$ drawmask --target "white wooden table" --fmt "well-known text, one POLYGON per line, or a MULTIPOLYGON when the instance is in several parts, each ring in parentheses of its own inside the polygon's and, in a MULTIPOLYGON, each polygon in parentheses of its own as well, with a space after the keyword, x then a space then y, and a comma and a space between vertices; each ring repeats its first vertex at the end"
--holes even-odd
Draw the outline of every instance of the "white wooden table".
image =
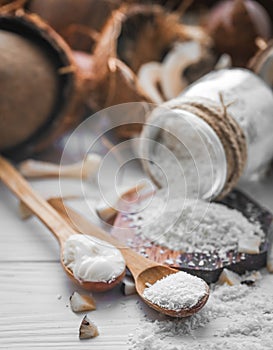
MULTIPOLYGON (((80 341, 78 337, 78 331, 83 315, 75 314, 70 310, 69 297, 74 290, 81 290, 70 282, 64 273, 59 262, 59 249, 54 237, 47 230, 35 217, 23 222, 18 215, 18 202, 2 184, 0 184, 0 349, 67 349, 94 349, 99 350, 128 349, 128 334, 134 332, 144 313, 148 312, 147 307, 134 296, 124 297, 118 287, 107 293, 94 295, 97 301, 97 310, 90 313, 90 319, 96 323, 101 335, 93 340, 80 341)), ((251 195, 273 211, 273 194, 272 177, 261 183, 246 184, 242 187, 251 195)), ((59 187, 57 180, 33 182, 34 187, 45 196, 58 195, 59 187)), ((72 188, 75 184, 67 181, 67 194, 72 194, 78 187, 72 188)), ((94 189, 89 189, 94 203, 98 200, 94 189)), ((209 338, 210 334, 203 331, 202 336, 209 338)))

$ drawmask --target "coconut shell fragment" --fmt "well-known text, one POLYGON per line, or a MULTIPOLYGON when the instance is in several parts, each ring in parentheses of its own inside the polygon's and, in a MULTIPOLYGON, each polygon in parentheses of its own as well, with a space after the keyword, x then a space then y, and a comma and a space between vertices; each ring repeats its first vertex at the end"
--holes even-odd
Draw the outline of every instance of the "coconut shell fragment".
POLYGON ((97 326, 86 316, 85 316, 82 321, 80 326, 79 333, 79 337, 81 340, 84 339, 90 339, 98 336, 99 334, 99 332, 97 326))
POLYGON ((252 70, 258 75, 273 89, 273 41, 270 41, 266 46, 265 48, 259 51, 258 52, 250 61, 248 65, 248 68, 252 70))
MULTIPOLYGON (((144 101, 151 102, 138 85, 137 78, 134 72, 123 62, 117 56, 117 38, 120 32, 121 20, 124 15, 121 11, 116 11, 112 18, 108 21, 94 50, 93 54, 89 55, 83 52, 74 52, 74 57, 81 72, 84 82, 85 100, 87 104, 94 112, 117 104, 129 102, 137 102, 144 101)), ((141 126, 137 124, 130 124, 129 128, 126 126, 118 128, 118 132, 121 137, 134 134, 140 130, 141 126)))
MULTIPOLYGON (((114 11, 112 15, 101 32, 100 37, 94 50, 92 55, 88 55, 76 52, 75 57, 82 74, 85 80, 86 98, 89 107, 93 110, 98 110, 121 103, 132 102, 152 102, 150 98, 140 86, 136 75, 139 67, 143 64, 152 61, 161 61, 166 54, 176 42, 181 42, 189 40, 197 41, 203 45, 210 46, 211 42, 207 34, 199 27, 188 26, 182 25, 179 21, 179 16, 173 13, 167 13, 165 9, 159 6, 153 5, 133 5, 131 6, 124 6, 118 10, 114 11)), ((122 137, 129 137, 140 131, 143 120, 118 128, 118 134, 122 137)))
POLYGON ((0 13, 8 13, 14 11, 23 7, 27 1, 28 0, 0 0, 0 13))
POLYGON ((14 158, 21 158, 42 150, 49 145, 61 134, 70 127, 78 123, 82 115, 76 113, 80 105, 79 101, 80 80, 69 48, 59 35, 36 16, 26 15, 21 11, 14 14, 0 14, 0 74, 1 78, 0 85, 1 92, 0 97, 0 151, 14 158))
POLYGON ((155 5, 137 5, 126 8, 125 15, 121 24, 121 30, 118 39, 117 51, 118 57, 130 67, 134 72, 138 71, 142 64, 153 61, 162 61, 175 42, 183 42, 189 40, 197 41, 205 45, 210 45, 211 43, 209 36, 204 31, 201 27, 196 26, 184 25, 180 22, 180 16, 174 12, 169 14, 163 7, 155 5))
POLYGON ((207 20, 207 25, 206 25, 208 32, 212 37, 214 41, 216 50, 221 54, 226 53, 231 55, 233 64, 235 66, 245 66, 250 58, 255 54, 258 49, 256 43, 256 39, 260 37, 266 40, 270 38, 272 31, 270 17, 262 5, 253 0, 223 0, 216 4, 209 14, 207 20))
POLYGON ((121 0, 51 0, 28 0, 27 9, 32 12, 37 14, 51 25, 68 43, 73 49, 78 50, 90 51, 96 39, 94 34, 94 30, 99 32, 111 14, 113 10, 118 8, 121 4, 121 0))
POLYGON ((91 311, 96 309, 96 304, 94 298, 93 299, 92 295, 82 295, 76 292, 74 292, 70 297, 70 303, 72 311, 75 312, 91 311))

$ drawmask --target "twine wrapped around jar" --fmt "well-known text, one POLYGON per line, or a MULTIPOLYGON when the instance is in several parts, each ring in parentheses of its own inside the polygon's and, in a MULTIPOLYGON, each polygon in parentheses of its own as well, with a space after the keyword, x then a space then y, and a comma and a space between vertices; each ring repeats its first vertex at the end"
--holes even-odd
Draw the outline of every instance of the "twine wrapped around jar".
POLYGON ((217 197, 217 199, 221 199, 228 193, 229 193, 236 184, 243 173, 247 158, 247 146, 245 134, 239 125, 227 111, 229 105, 225 105, 221 93, 220 98, 221 103, 217 103, 209 99, 197 97, 192 98, 186 97, 172 100, 164 104, 163 106, 169 109, 174 109, 178 108, 189 112, 203 119, 215 132, 219 138, 223 146, 225 152, 227 165, 227 176, 225 184, 221 192, 217 197))

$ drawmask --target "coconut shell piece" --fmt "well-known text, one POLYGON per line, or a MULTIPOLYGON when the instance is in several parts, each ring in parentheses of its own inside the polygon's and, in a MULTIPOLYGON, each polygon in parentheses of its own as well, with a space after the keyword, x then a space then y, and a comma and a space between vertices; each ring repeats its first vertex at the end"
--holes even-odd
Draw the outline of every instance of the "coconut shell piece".
POLYGON ((132 295, 137 293, 136 290, 135 283, 132 277, 127 276, 126 275, 122 281, 121 288, 122 293, 126 296, 132 295))
MULTIPOLYGON (((116 51, 117 40, 120 30, 121 21, 123 13, 117 10, 113 17, 107 23, 101 34, 101 36, 92 55, 89 55, 83 52, 74 52, 74 57, 81 72, 84 82, 85 96, 87 105, 94 111, 100 110, 117 104, 129 102, 137 102, 144 101, 151 102, 141 89, 138 84, 136 75, 130 68, 117 57, 117 49, 116 51)), ((127 137, 140 132, 141 126, 136 120, 136 123, 117 128, 117 133, 122 137, 127 137)))
POLYGON ((224 268, 219 277, 218 282, 220 284, 226 284, 230 286, 238 285, 241 283, 241 279, 239 275, 236 273, 232 271, 225 268, 224 268))
POLYGON ((88 295, 82 295, 76 292, 74 292, 70 297, 70 303, 72 311, 75 312, 91 311, 96 309, 96 303, 93 297, 88 295))
POLYGON ((272 31, 270 17, 262 5, 253 0, 222 0, 214 6, 208 15, 206 28, 214 41, 216 50, 221 54, 226 53, 231 55, 233 64, 235 66, 245 66, 250 58, 255 54, 258 49, 256 43, 256 39, 260 37, 266 40, 270 38, 272 31))
POLYGON ((266 46, 265 48, 259 51, 258 52, 250 61, 248 65, 248 68, 255 72, 258 75, 272 88, 273 88, 273 40, 271 40, 266 46))
POLYGON ((195 26, 183 25, 180 21, 180 16, 176 12, 168 13, 163 7, 155 5, 135 5, 127 8, 122 23, 120 35, 119 34, 117 49, 118 57, 130 67, 134 72, 138 71, 142 64, 153 61, 162 61, 167 52, 171 49, 174 43, 191 40, 200 42, 204 45, 211 45, 211 40, 201 27, 195 26))
POLYGON ((58 177, 69 178, 73 178, 85 180, 90 178, 96 174, 99 168, 101 161, 101 156, 95 153, 88 153, 84 160, 79 162, 63 165, 59 165, 59 164, 31 159, 27 159, 19 164, 19 170, 23 176, 30 178, 46 178, 53 177, 60 178, 58 177))
POLYGON ((0 13, 5 13, 12 12, 23 7, 27 1, 28 0, 0 0, 0 13))
POLYGON ((86 316, 85 316, 82 321, 79 331, 79 338, 82 339, 90 339, 95 337, 99 335, 99 333, 96 325, 86 316))
POLYGON ((16 11, 16 14, 0 14, 0 72, 1 80, 0 87, 1 91, 0 98, 0 151, 11 157, 18 159, 43 150, 67 129, 80 122, 82 115, 80 111, 81 101, 80 97, 81 81, 69 47, 55 31, 35 15, 27 15, 22 11, 16 11))
POLYGON ((81 60, 79 64, 80 68, 87 68, 87 70, 82 70, 82 73, 86 80, 87 93, 90 97, 87 102, 91 109, 96 110, 102 109, 119 103, 148 100, 144 93, 139 89, 136 77, 132 70, 117 57, 117 41, 120 31, 122 20, 124 17, 124 13, 120 11, 116 11, 111 19, 107 23, 103 31, 92 56, 82 55, 78 52, 75 57, 77 61, 81 60))
MULTIPOLYGON (((136 74, 139 67, 143 64, 152 61, 161 61, 165 55, 172 47, 174 43, 190 40, 194 40, 200 42, 204 45, 210 46, 211 40, 201 27, 188 26, 182 25, 179 21, 179 16, 173 13, 166 13, 165 9, 156 5, 132 5, 130 6, 125 6, 113 12, 111 17, 106 24, 101 33, 93 54, 88 57, 88 55, 77 52, 75 56, 84 78, 87 96, 87 103, 92 110, 99 110, 117 104, 129 102, 152 102, 139 85, 136 74)), ((122 137, 130 137, 140 131, 142 126, 143 120, 140 121, 136 120, 133 124, 122 126, 118 128, 117 133, 122 137)))
POLYGON ((91 50, 96 39, 94 31, 100 31, 113 10, 118 8, 121 4, 121 0, 51 0, 28 0, 27 9, 32 12, 37 14, 51 25, 68 43, 73 49, 78 50, 90 51, 91 50))

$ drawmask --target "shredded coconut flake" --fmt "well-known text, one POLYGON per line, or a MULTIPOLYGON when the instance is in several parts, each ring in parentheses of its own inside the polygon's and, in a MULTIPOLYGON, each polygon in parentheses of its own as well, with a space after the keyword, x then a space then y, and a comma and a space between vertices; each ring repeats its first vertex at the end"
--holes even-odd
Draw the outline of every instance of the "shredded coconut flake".
POLYGON ((197 277, 181 271, 174 274, 169 275, 155 282, 155 283, 144 290, 143 297, 154 304, 158 306, 166 309, 175 311, 179 312, 183 309, 187 309, 195 306, 207 293, 206 287, 206 283, 201 279, 197 277))
POLYGON ((169 350, 242 350, 246 349, 265 350, 272 350, 273 326, 273 302, 271 290, 269 286, 273 284, 273 275, 265 274, 261 280, 257 281, 256 286, 250 287, 243 285, 227 286, 229 285, 218 285, 212 286, 209 300, 202 310, 198 313, 185 319, 172 319, 165 317, 161 317, 157 320, 151 320, 146 316, 142 321, 135 333, 129 337, 129 349, 146 350, 156 350, 160 349, 169 350))
POLYGON ((143 237, 158 244, 173 250, 181 250, 187 252, 215 252, 224 257, 229 250, 238 250, 238 241, 257 238, 263 240, 265 236, 258 223, 251 222, 236 209, 231 209, 219 203, 210 203, 200 200, 184 199, 186 200, 173 199, 167 200, 166 194, 165 190, 161 190, 154 198, 145 204, 141 203, 133 220, 138 220, 139 215, 143 219, 140 232, 143 237))

